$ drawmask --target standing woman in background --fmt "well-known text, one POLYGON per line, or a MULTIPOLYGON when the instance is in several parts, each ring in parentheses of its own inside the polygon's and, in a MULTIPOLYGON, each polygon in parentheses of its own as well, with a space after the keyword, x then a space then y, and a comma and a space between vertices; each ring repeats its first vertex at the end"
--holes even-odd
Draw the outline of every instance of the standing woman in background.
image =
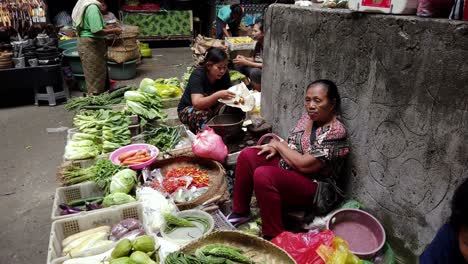
POLYGON ((238 4, 234 4, 232 5, 223 7, 218 11, 216 21, 216 39, 223 39, 226 37, 238 36, 239 27, 244 13, 243 8, 238 4), (229 30, 228 32, 227 26, 229 26, 229 30))
POLYGON ((104 20, 100 10, 102 4, 104 0, 79 0, 75 6, 72 13, 72 17, 74 24, 78 32, 78 49, 84 72, 87 90, 88 95, 98 95, 105 91, 107 79, 107 69, 106 62, 107 48, 105 36, 109 34, 121 34, 122 30, 119 28, 106 28, 104 20))

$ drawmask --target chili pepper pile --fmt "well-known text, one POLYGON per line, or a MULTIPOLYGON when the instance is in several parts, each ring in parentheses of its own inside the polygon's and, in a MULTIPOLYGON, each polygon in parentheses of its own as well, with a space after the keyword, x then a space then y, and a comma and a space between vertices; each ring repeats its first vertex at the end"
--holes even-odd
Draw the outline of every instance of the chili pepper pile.
MULTIPOLYGON (((171 194, 181 187, 186 187, 187 181, 184 177, 190 177, 193 179, 188 188, 194 187, 201 188, 209 186, 209 178, 208 173, 195 167, 188 166, 184 167, 175 168, 167 172, 164 179, 162 183, 162 187, 170 194, 171 194)), ((160 189, 161 187, 158 181, 154 181, 151 186, 154 189, 160 189)))

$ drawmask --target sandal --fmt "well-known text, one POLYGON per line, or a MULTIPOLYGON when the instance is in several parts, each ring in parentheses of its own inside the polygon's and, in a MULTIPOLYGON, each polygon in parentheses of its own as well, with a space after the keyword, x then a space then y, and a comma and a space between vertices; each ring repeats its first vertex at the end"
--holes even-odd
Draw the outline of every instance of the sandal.
POLYGON ((251 219, 250 215, 244 216, 238 216, 237 213, 235 217, 232 212, 227 216, 227 218, 228 222, 232 224, 233 226, 237 227, 241 225, 250 221, 251 219))

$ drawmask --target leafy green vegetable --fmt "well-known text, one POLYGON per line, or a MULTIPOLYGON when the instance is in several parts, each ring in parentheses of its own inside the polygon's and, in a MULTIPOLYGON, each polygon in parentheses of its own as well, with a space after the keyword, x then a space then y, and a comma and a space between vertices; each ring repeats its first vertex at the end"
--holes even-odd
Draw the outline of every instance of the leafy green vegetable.
POLYGON ((104 199, 102 204, 103 206, 104 207, 109 207, 115 205, 119 205, 137 201, 133 197, 127 194, 123 193, 114 193, 107 195, 104 199))
POLYGON ((129 193, 136 183, 136 172, 130 169, 124 169, 115 174, 112 178, 110 185, 110 193, 129 193))
POLYGON ((232 70, 230 70, 229 73, 231 82, 233 82, 241 80, 245 78, 246 76, 238 71, 232 70))
POLYGON ((180 142, 181 138, 180 132, 177 127, 169 127, 164 126, 160 127, 149 127, 148 129, 134 139, 144 139, 146 143, 156 146, 161 152, 165 152, 171 150, 180 142))
POLYGON ((126 167, 115 165, 108 159, 100 159, 93 165, 95 174, 91 178, 91 180, 95 182, 99 187, 105 191, 105 193, 109 193, 109 189, 111 181, 112 181, 112 177, 120 171, 126 169, 126 167))
POLYGON ((129 111, 140 116, 150 120, 155 119, 164 119, 167 115, 163 112, 162 107, 161 98, 157 95, 147 93, 140 91, 131 91, 126 93, 125 94, 126 104, 129 111))
POLYGON ((139 87, 140 91, 142 88, 142 87, 149 86, 153 86, 155 82, 155 81, 149 78, 145 78, 140 82, 139 87))
POLYGON ((101 95, 85 97, 79 97, 73 98, 67 101, 65 107, 68 111, 81 109, 82 108, 93 106, 108 106, 122 103, 124 99, 123 96, 125 92, 134 89, 134 87, 128 86, 127 87, 121 88, 115 91, 103 93, 101 95))

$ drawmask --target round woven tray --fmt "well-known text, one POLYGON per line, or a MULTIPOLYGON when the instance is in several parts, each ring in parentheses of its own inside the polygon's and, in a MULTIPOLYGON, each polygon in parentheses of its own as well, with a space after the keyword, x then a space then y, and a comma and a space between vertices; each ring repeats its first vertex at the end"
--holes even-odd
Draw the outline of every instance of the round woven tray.
POLYGON ((211 244, 223 244, 233 246, 241 249, 245 252, 243 254, 249 257, 257 263, 280 264, 292 264, 297 263, 286 252, 270 242, 251 235, 236 231, 218 231, 207 235, 187 245, 180 250, 186 254, 193 254, 199 248, 211 244))
POLYGON ((223 167, 220 163, 212 160, 195 157, 187 156, 180 156, 172 158, 155 162, 152 166, 152 169, 157 168, 161 168, 161 173, 164 177, 167 172, 173 169, 178 167, 191 166, 198 168, 207 172, 209 177, 210 184, 208 190, 204 194, 197 198, 189 202, 183 203, 176 203, 177 207, 181 210, 188 210, 200 205, 211 198, 219 194, 227 193, 227 188, 226 184, 225 179, 226 172, 223 167))

